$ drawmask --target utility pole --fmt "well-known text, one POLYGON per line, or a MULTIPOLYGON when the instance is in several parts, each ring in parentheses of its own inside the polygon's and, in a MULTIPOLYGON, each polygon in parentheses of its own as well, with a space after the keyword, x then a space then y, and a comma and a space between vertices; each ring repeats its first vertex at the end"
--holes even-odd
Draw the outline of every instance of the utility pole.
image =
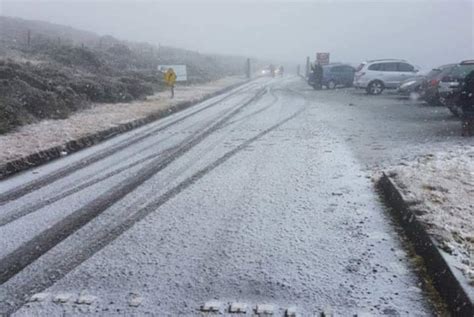
POLYGON ((31 31, 29 28, 27 31, 27 46, 30 47, 31 39, 31 31))

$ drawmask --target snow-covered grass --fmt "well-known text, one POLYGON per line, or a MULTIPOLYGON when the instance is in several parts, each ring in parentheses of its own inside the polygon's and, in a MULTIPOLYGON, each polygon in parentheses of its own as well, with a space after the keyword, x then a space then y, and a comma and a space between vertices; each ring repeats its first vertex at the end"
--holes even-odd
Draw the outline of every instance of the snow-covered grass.
POLYGON ((45 120, 38 123, 23 126, 14 131, 0 136, 0 164, 26 156, 52 147, 62 145, 68 141, 77 139, 114 126, 143 118, 156 112, 170 107, 180 102, 198 100, 208 94, 215 92, 232 85, 244 81, 243 77, 226 77, 219 80, 203 84, 187 86, 176 85, 174 99, 170 99, 170 91, 164 91, 148 97, 146 100, 128 103, 96 104, 85 110, 77 112, 63 120, 45 120))
POLYGON ((452 256, 456 268, 462 271, 470 284, 474 286, 474 146, 463 146, 449 151, 426 155, 413 162, 395 167, 389 172, 389 176, 393 179, 407 200, 412 211, 417 215, 417 219, 424 225, 428 233, 438 242, 438 246, 452 256))

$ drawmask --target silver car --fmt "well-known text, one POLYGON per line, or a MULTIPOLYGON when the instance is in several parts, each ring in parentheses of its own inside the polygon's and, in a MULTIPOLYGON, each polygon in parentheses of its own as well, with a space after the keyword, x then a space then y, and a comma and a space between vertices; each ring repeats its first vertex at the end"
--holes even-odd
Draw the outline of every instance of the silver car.
POLYGON ((368 94, 377 95, 383 92, 384 89, 394 89, 398 88, 401 82, 411 77, 414 77, 418 71, 413 65, 404 60, 394 59, 384 59, 382 60, 373 60, 364 62, 357 68, 354 79, 354 87, 364 89, 366 89, 368 94))

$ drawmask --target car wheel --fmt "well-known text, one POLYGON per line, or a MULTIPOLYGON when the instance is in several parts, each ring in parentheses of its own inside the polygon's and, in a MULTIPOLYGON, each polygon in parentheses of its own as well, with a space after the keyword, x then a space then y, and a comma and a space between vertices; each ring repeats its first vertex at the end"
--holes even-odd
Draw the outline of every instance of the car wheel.
POLYGON ((428 104, 428 105, 436 107, 443 106, 444 106, 442 102, 441 102, 439 98, 429 98, 425 100, 428 104))
POLYGON ((448 107, 448 108, 453 115, 457 117, 461 117, 461 114, 456 107, 448 107))
POLYGON ((328 89, 332 89, 331 90, 336 88, 336 84, 335 82, 331 80, 331 81, 328 82, 327 87, 328 89))
POLYGON ((382 93, 384 89, 384 84, 380 81, 377 80, 370 83, 367 88, 367 93, 373 95, 378 95, 382 93))

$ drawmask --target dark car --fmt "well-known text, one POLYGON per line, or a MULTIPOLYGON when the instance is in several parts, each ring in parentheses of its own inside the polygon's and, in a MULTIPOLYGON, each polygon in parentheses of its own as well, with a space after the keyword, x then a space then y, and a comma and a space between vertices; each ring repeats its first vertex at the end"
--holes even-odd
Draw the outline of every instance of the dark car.
POLYGON ((453 68, 458 64, 446 64, 448 65, 443 65, 433 69, 426 75, 425 79, 422 84, 420 93, 423 99, 429 104, 435 106, 439 106, 443 104, 440 102, 439 89, 439 85, 441 78, 453 68))
POLYGON ((397 91, 398 91, 399 95, 412 97, 416 99, 420 98, 420 95, 422 86, 426 79, 426 76, 420 75, 416 76, 408 79, 401 82, 399 87, 397 91))
POLYGON ((470 72, 474 70, 474 60, 468 60, 460 63, 451 68, 445 72, 444 71, 440 80, 438 89, 440 98, 440 102, 447 107, 451 112, 457 116, 462 116, 462 111, 459 106, 459 98, 461 90, 462 84, 465 78, 470 72))
POLYGON ((331 64, 323 66, 323 72, 322 85, 326 86, 329 89, 333 89, 338 86, 351 87, 353 83, 354 79, 355 70, 352 66, 345 64, 331 64))

